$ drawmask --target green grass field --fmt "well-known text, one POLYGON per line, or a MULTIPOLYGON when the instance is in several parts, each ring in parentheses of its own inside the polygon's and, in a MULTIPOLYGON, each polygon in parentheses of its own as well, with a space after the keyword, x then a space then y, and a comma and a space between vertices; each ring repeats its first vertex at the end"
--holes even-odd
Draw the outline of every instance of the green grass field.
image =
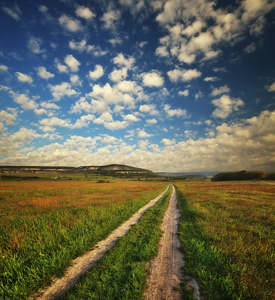
POLYGON ((72 259, 82 254, 87 250, 92 248, 97 242, 103 239, 112 231, 139 209, 163 191, 168 183, 135 182, 117 180, 112 183, 100 183, 85 181, 47 181, 28 180, 24 181, 4 181, 0 193, 0 271, 0 299, 26 299, 43 285, 50 282, 53 275, 60 276, 72 259))
MULTIPOLYGON (((82 174, 75 174, 75 178, 55 180, 3 180, 0 190, 0 299, 27 299, 45 285, 49 284, 54 276, 61 276, 71 260, 89 250, 141 207, 166 189, 168 182, 143 180, 139 181, 99 177, 90 178, 82 174)), ((178 232, 186 262, 183 272, 197 280, 204 299, 235 299, 241 300, 256 299, 267 300, 274 299, 275 273, 275 239, 274 235, 275 215, 275 183, 266 181, 234 182, 180 181, 176 182, 181 218, 178 232)), ((107 252, 106 256, 82 278, 72 290, 65 295, 63 299, 141 299, 145 288, 146 262, 156 254, 157 244, 161 234, 159 227, 169 199, 166 196, 147 212, 125 237, 121 238, 113 249, 107 252)), ((183 299, 191 299, 188 291, 183 299)))
POLYGON ((179 205, 181 210, 181 219, 179 234, 186 260, 184 272, 197 279, 205 299, 240 299, 255 299, 268 300, 275 299, 274 289, 275 285, 275 238, 274 234, 275 216, 275 184, 271 182, 254 182, 229 182, 177 184, 178 188, 179 205))

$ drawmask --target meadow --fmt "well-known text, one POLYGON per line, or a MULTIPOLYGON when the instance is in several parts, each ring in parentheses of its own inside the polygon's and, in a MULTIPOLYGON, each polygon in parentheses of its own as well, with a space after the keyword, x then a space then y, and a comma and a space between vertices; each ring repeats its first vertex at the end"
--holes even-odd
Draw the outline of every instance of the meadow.
POLYGON ((183 273, 195 277, 198 282, 204 299, 234 299, 238 300, 251 299, 271 300, 275 298, 274 290, 275 284, 275 238, 274 234, 275 220, 275 182, 261 181, 250 181, 248 182, 222 182, 200 183, 177 183, 179 204, 181 211, 181 220, 179 230, 179 235, 186 262, 183 273))
POLYGON ((166 182, 133 181, 114 179, 103 180, 99 178, 93 181, 76 179, 74 180, 3 180, 1 184, 0 197, 0 299, 26 299, 44 285, 49 283, 54 276, 62 276, 64 269, 69 265, 70 261, 90 249, 139 209, 162 192, 167 186, 166 182))

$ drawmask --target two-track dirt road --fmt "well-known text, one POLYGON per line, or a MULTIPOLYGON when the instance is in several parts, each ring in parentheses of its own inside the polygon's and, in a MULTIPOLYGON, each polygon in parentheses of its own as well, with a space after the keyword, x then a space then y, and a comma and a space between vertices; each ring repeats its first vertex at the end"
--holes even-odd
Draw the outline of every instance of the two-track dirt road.
MULTIPOLYGON (((182 292, 180 284, 183 280, 194 290, 194 298, 199 300, 200 298, 197 282, 181 275, 181 269, 184 264, 182 253, 179 250, 180 243, 177 237, 178 221, 180 214, 176 206, 177 200, 175 189, 173 185, 173 191, 170 200, 169 205, 164 217, 161 227, 163 235, 159 244, 158 256, 149 262, 147 266, 148 270, 148 276, 147 283, 148 287, 144 295, 147 300, 182 299, 182 292)), ((136 224, 144 213, 149 209, 167 192, 168 188, 162 193, 151 201, 115 230, 104 240, 98 243, 93 250, 88 252, 84 255, 74 260, 71 265, 66 271, 64 277, 56 279, 51 286, 40 291, 30 299, 49 300, 57 299, 72 287, 83 273, 89 270, 99 260, 104 256, 107 250, 111 249, 119 238, 127 234, 133 224, 136 224)))

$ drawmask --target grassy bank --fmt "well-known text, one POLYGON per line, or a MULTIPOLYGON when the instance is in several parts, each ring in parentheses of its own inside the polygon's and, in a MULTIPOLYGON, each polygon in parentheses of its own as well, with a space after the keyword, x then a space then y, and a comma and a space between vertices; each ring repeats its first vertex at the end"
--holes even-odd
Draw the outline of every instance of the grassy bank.
POLYGON ((200 286, 204 299, 236 299, 240 300, 256 299, 267 300, 274 299, 275 273, 274 267, 275 263, 274 251, 275 247, 274 231, 275 219, 275 202, 274 198, 275 190, 275 184, 268 182, 229 182, 227 183, 201 183, 177 184, 178 190, 179 206, 181 210, 181 220, 179 230, 179 234, 186 261, 184 273, 196 278, 200 286))
POLYGON ((146 263, 157 254, 157 248, 161 235, 160 225, 168 205, 172 190, 171 187, 169 192, 144 214, 137 224, 133 226, 126 236, 121 238, 112 249, 108 251, 104 257, 82 277, 72 290, 71 290, 61 298, 62 300, 79 299, 108 299, 116 300, 127 299, 132 300, 137 299, 141 299, 146 285, 146 263))
POLYGON ((50 181, 8 181, 3 183, 0 193, 0 299, 26 299, 43 285, 50 282, 53 275, 61 275, 64 269, 72 259, 84 253, 107 235, 135 212, 164 190, 167 185, 164 183, 136 182, 119 181, 99 184, 85 181, 64 181, 60 182, 50 181))

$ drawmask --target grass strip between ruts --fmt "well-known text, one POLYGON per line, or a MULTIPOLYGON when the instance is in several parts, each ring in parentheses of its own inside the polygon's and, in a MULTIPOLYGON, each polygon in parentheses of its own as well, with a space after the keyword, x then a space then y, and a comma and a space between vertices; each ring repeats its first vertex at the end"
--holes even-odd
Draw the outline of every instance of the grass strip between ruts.
POLYGON ((168 206, 172 190, 170 186, 169 192, 164 195, 158 202, 143 215, 137 224, 133 225, 128 234, 120 239, 112 249, 108 251, 104 257, 82 277, 72 289, 64 295, 61 299, 108 299, 112 300, 119 299, 141 299, 146 287, 146 263, 157 254, 158 244, 162 234, 160 228, 164 214, 168 206))

